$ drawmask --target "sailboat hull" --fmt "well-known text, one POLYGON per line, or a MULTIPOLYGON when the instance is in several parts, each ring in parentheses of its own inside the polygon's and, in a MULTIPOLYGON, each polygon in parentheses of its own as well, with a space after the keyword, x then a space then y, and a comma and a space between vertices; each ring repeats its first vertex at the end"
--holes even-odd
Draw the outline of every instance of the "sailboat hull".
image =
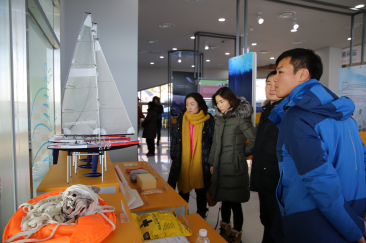
POLYGON ((89 144, 77 144, 59 143, 51 144, 46 148, 50 149, 66 151, 77 152, 89 152, 108 151, 120 149, 121 149, 137 145, 139 144, 139 141, 125 141, 127 142, 120 141, 117 141, 113 142, 105 142, 89 144))

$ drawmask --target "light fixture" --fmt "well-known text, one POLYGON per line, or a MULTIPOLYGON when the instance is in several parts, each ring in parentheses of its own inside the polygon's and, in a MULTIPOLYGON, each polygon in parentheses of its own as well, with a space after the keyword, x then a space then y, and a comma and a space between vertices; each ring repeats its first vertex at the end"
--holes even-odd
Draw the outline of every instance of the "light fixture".
MULTIPOLYGON (((352 39, 350 38, 346 39, 350 41, 352 39)), ((354 38, 353 37, 353 39, 354 39, 354 38)))
POLYGON ((258 52, 258 53, 263 54, 267 54, 271 52, 267 50, 263 50, 258 52))
POLYGON ((224 22, 225 20, 225 18, 219 18, 218 21, 220 22, 224 22))
POLYGON ((194 39, 195 39, 195 36, 192 36, 189 38, 194 39))
POLYGON ((278 13, 275 15, 279 18, 289 18, 293 17, 296 13, 297 12, 291 11, 283 11, 278 13))
POLYGON ((230 53, 226 52, 225 55, 230 55, 230 53))
POLYGON ((257 45, 257 43, 253 43, 250 45, 255 46, 257 45))
POLYGON ((291 43, 296 44, 301 44, 306 43, 306 40, 296 40, 298 41, 294 41, 291 43))
POLYGON ((361 4, 354 7, 357 9, 365 7, 364 6, 364 4, 361 4))
POLYGON ((164 56, 160 56, 160 58, 164 58, 164 56))
POLYGON ((260 15, 261 15, 261 12, 259 12, 257 13, 258 17, 257 15, 257 20, 259 24, 263 24, 264 20, 260 15))
POLYGON ((207 40, 205 43, 205 50, 208 50, 209 48, 207 40))
POLYGON ((177 48, 172 48, 172 50, 177 50, 177 48))
POLYGON ((292 24, 293 25, 293 29, 297 30, 299 27, 299 26, 296 21, 298 19, 296 18, 292 19, 294 20, 292 24))
POLYGON ((349 8, 352 10, 359 11, 359 9, 355 8, 349 8))
POLYGON ((195 67, 193 64, 191 67, 195 67))
POLYGON ((157 40, 146 40, 144 41, 150 44, 152 44, 158 42, 157 40))
POLYGON ((206 62, 210 62, 209 58, 208 60, 207 58, 206 62))
POLYGON ((161 28, 171 28, 175 27, 175 25, 171 23, 163 23, 158 26, 161 28))
POLYGON ((274 57, 270 57, 271 60, 276 59, 274 57))
POLYGON ((154 62, 150 62, 151 65, 154 65, 154 62))
POLYGON ((297 32, 297 29, 292 29, 291 32, 297 32))
POLYGON ((181 63, 181 59, 178 59, 178 63, 181 63))

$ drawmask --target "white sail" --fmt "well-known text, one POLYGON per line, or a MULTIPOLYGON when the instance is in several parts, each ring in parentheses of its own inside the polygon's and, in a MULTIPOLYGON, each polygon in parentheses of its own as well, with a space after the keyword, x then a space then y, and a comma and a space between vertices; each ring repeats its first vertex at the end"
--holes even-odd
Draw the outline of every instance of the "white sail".
POLYGON ((97 69, 97 73, 99 102, 100 121, 101 129, 106 131, 106 134, 134 134, 134 130, 131 123, 122 100, 119 93, 112 75, 98 40, 96 38, 95 43, 97 69))
POLYGON ((83 135, 88 134, 92 134, 95 129, 99 127, 98 122, 98 108, 96 99, 97 95, 96 76, 96 65, 93 34, 92 31, 92 23, 91 14, 85 15, 85 17, 77 42, 64 93, 62 104, 62 128, 70 134, 78 134, 83 135))

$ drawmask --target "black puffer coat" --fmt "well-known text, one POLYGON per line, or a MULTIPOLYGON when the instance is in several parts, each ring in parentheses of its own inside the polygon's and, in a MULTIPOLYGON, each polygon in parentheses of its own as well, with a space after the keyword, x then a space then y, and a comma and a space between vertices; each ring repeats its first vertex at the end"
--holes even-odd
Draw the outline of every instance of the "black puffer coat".
MULTIPOLYGON (((177 119, 173 130, 171 136, 171 143, 170 152, 172 163, 169 175, 168 181, 169 185, 175 189, 178 179, 182 161, 182 129, 183 113, 177 119)), ((210 184, 211 177, 210 166, 208 160, 213 139, 215 121, 211 114, 209 119, 205 121, 203 130, 202 131, 202 162, 204 177, 204 182, 205 188, 207 191, 210 184)))
POLYGON ((253 112, 253 107, 241 96, 238 107, 234 110, 230 109, 225 113, 221 113, 216 107, 215 114, 215 133, 211 151, 209 157, 209 163, 213 168, 212 184, 210 189, 210 193, 214 201, 225 201, 241 203, 249 200, 250 194, 248 168, 246 157, 252 154, 255 141, 256 130, 253 126, 250 118, 253 112), (246 144, 247 139, 249 139, 249 143, 246 144))
POLYGON ((149 107, 147 115, 144 121, 142 122, 141 126, 144 128, 142 137, 145 138, 150 139, 154 139, 156 138, 157 128, 157 116, 158 106, 154 106, 150 108, 149 107))
POLYGON ((276 189, 280 176, 277 157, 276 150, 278 135, 279 131, 275 123, 269 120, 268 117, 272 109, 283 100, 279 100, 281 101, 274 102, 271 106, 270 101, 262 107, 262 112, 259 123, 257 127, 257 134, 254 147, 251 175, 251 182, 250 187, 251 191, 261 192, 261 193, 265 192, 274 193, 276 189))

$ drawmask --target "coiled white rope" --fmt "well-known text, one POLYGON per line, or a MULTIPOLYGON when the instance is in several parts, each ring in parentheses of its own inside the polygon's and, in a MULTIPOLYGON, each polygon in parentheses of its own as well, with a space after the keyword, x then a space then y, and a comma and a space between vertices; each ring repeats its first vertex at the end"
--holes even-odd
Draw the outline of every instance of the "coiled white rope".
MULTIPOLYGON (((94 202, 90 204, 86 212, 78 217, 91 215, 99 213, 113 226, 113 232, 117 226, 103 213, 108 212, 114 212, 115 208, 108 205, 100 206, 97 198, 101 199, 92 189, 91 187, 79 184, 70 187, 58 195, 46 198, 34 203, 25 203, 20 206, 27 215, 22 219, 21 226, 21 230, 23 231, 6 240, 5 243, 15 242, 19 243, 23 243, 35 241, 42 241, 50 239, 54 234, 57 228, 61 225, 76 225, 71 221, 64 223, 64 217, 61 210, 67 199, 73 199, 72 192, 76 191, 81 194, 92 198, 94 202), (29 239, 30 236, 38 231, 43 227, 50 224, 57 224, 54 228, 50 236, 44 239, 29 239), (16 241, 12 241, 21 236, 26 236, 24 239, 16 241)), ((67 205, 71 207, 73 205, 67 205)))

